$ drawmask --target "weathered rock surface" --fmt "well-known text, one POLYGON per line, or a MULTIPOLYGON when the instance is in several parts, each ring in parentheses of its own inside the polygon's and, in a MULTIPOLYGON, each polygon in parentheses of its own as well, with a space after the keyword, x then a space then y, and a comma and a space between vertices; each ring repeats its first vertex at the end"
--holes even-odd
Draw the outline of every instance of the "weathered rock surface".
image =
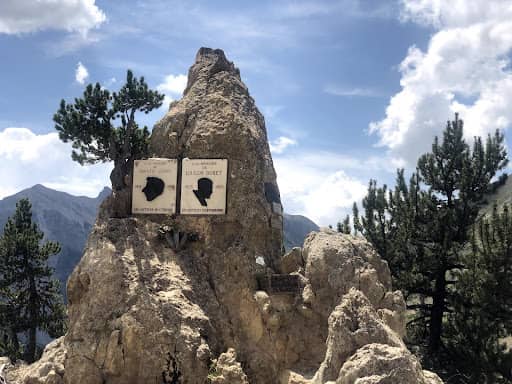
POLYGON ((12 370, 19 383, 57 383, 40 369, 48 362, 63 383, 102 384, 169 383, 178 384, 229 383, 233 384, 354 383, 401 383, 397 378, 408 378, 403 383, 438 383, 436 377, 422 372, 418 362, 406 349, 400 337, 404 330, 405 303, 400 292, 392 292, 389 268, 364 240, 326 230, 309 235, 302 250, 294 250, 280 262, 282 247, 282 221, 278 191, 263 120, 233 64, 226 59, 222 51, 201 48, 189 73, 189 81, 183 99, 172 104, 168 113, 156 126, 152 134, 151 150, 156 157, 229 158, 227 214, 223 216, 137 216, 130 218, 110 218, 111 201, 104 202, 82 258, 68 281, 69 331, 53 352, 47 351, 41 360, 31 366, 12 370), (302 291, 294 294, 272 294, 259 290, 256 275, 263 272, 279 273, 281 269, 299 276, 302 291), (162 224, 184 233, 197 233, 197 241, 189 242, 181 251, 175 251, 157 235, 162 224), (33 382, 28 372, 42 372, 33 382), (255 261, 262 258, 266 261, 264 269, 255 261))
POLYGON ((64 338, 62 337, 53 341, 46 346, 40 360, 30 366, 23 363, 13 366, 7 363, 6 370, 6 379, 7 383, 16 383, 20 382, 26 384, 60 384, 64 383, 63 379, 64 373, 64 366, 67 352, 64 343, 64 338))
POLYGON ((235 349, 230 348, 227 352, 223 353, 216 361, 214 361, 208 377, 212 384, 248 384, 247 378, 240 364, 237 360, 235 349))
POLYGON ((302 256, 302 249, 298 247, 294 247, 281 258, 280 263, 280 269, 282 273, 287 274, 303 270, 304 263, 302 256))
POLYGON ((191 231, 197 231, 204 235, 205 239, 222 248, 237 241, 254 253, 263 257, 269 266, 274 266, 281 255, 283 223, 282 212, 276 209, 281 203, 267 137, 263 116, 258 110, 245 85, 241 80, 239 70, 227 60, 222 51, 201 48, 197 55, 195 64, 189 70, 187 87, 181 100, 171 104, 169 111, 163 119, 156 124, 151 137, 151 149, 154 157, 183 158, 225 158, 229 160, 228 200, 227 215, 219 217, 179 217, 180 224, 191 231))

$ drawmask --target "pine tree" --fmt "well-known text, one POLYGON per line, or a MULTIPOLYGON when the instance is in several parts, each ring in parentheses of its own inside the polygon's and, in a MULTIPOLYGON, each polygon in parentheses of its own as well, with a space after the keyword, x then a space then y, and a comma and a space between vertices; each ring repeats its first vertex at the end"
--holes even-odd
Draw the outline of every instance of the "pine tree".
POLYGON ((424 248, 419 240, 422 229, 421 223, 427 221, 424 217, 424 206, 429 198, 427 193, 419 189, 419 178, 417 173, 413 173, 408 184, 406 183, 403 170, 397 170, 396 185, 393 190, 388 190, 387 186, 378 187, 375 180, 370 180, 367 196, 363 199, 364 217, 360 217, 356 202, 353 207, 354 225, 354 230, 364 236, 371 242, 378 252, 388 263, 392 272, 393 286, 403 292, 407 301, 414 301, 418 295, 422 296, 429 294, 421 288, 429 281, 422 273, 424 262, 424 248))
POLYGON ((490 218, 485 217, 476 224, 471 232, 471 246, 462 256, 466 269, 456 271, 454 310, 448 315, 447 330, 444 340, 448 357, 452 364, 447 366, 453 382, 480 384, 512 383, 512 351, 506 351, 504 338, 512 334, 512 216, 509 206, 505 205, 500 213, 495 204, 490 218))
POLYGON ((44 235, 32 220, 31 205, 28 199, 21 199, 16 205, 16 210, 13 216, 9 218, 5 226, 3 235, 0 239, 0 304, 2 308, 0 319, 0 328, 4 330, 4 343, 12 346, 11 352, 19 350, 20 341, 17 336, 21 333, 26 333, 26 342, 24 350, 24 357, 29 363, 37 358, 37 329, 46 332, 52 337, 63 335, 65 320, 65 310, 59 290, 58 280, 53 279, 53 271, 48 265, 48 258, 60 252, 60 247, 58 243, 47 241, 41 244, 44 235))
POLYGON ((507 164, 506 152, 503 144, 504 136, 497 131, 494 136, 489 136, 484 147, 480 138, 475 138, 472 150, 463 139, 463 123, 456 113, 455 120, 447 123, 442 142, 436 137, 432 146, 432 151, 420 157, 417 169, 407 186, 402 170, 398 171, 395 189, 388 192, 386 186, 379 188, 374 180, 370 181, 368 193, 363 201, 364 217, 355 217, 355 226, 375 247, 389 263, 396 287, 403 290, 407 299, 409 309, 414 310, 416 315, 409 322, 410 335, 415 343, 424 344, 431 358, 437 355, 442 343, 443 323, 447 313, 454 308, 454 274, 465 267, 460 253, 468 242, 470 229, 477 217, 478 204, 495 174, 507 164))
POLYGON ((344 222, 338 222, 337 225, 337 232, 345 234, 349 234, 351 233, 350 218, 348 214, 343 221, 344 222))
POLYGON ((353 209, 354 219, 354 226, 357 231, 362 232, 367 239, 372 243, 379 253, 384 259, 388 260, 388 255, 389 241, 388 237, 390 224, 389 219, 386 215, 388 209, 387 190, 386 184, 382 188, 378 188, 376 180, 370 180, 367 194, 362 203, 365 215, 364 217, 359 217, 356 204, 353 209))
POLYGON ((504 136, 497 131, 494 137, 489 136, 484 149, 481 139, 476 137, 472 151, 463 138, 463 123, 456 113, 454 121, 448 122, 441 145, 435 138, 431 152, 420 157, 418 164, 420 174, 431 195, 431 203, 427 207, 427 214, 430 219, 426 226, 424 242, 431 243, 430 272, 433 282, 432 286, 432 303, 429 307, 430 316, 429 333, 429 348, 432 353, 438 352, 440 346, 444 316, 450 304, 450 292, 447 287, 455 282, 449 278, 454 271, 464 268, 461 258, 461 252, 468 240, 469 230, 474 223, 478 213, 478 206, 491 180, 499 170, 505 167, 507 163, 506 151, 503 144, 504 136))
POLYGON ((65 142, 71 141, 73 146, 72 159, 83 165, 109 161, 114 161, 114 168, 110 176, 114 192, 127 188, 126 178, 133 168, 133 161, 147 155, 149 132, 146 126, 140 129, 135 120, 136 112, 148 113, 154 109, 161 106, 164 96, 155 91, 149 89, 143 77, 139 79, 133 76, 132 71, 128 70, 126 81, 118 93, 111 93, 102 87, 99 83, 87 85, 82 98, 77 98, 73 104, 68 104, 62 99, 59 109, 53 118, 55 126, 61 140, 65 142), (120 124, 115 125, 118 119, 120 124))

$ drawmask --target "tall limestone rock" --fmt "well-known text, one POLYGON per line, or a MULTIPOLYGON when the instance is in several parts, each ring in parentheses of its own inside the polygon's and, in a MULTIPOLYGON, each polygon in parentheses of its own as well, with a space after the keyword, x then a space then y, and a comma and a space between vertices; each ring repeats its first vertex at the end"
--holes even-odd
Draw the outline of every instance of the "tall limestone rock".
POLYGON ((365 241, 326 230, 308 236, 303 249, 295 248, 282 259, 282 222, 278 189, 263 120, 233 64, 226 59, 222 51, 201 48, 190 71, 188 83, 183 99, 173 103, 165 117, 155 126, 151 140, 152 156, 173 158, 227 158, 229 162, 227 213, 221 216, 158 216, 135 215, 129 218, 112 218, 112 201, 103 204, 81 260, 68 281, 69 329, 65 336, 48 345, 41 360, 29 366, 18 366, 7 370, 8 381, 29 384, 134 384, 138 383, 197 384, 391 383, 432 384, 441 382, 435 375, 425 372, 403 344, 405 305, 401 292, 392 292, 389 268, 365 241), (301 288, 288 294, 278 294, 263 290, 259 278, 281 271, 294 274, 301 288), (173 247, 164 237, 172 233, 173 247), (175 246, 186 234, 189 241, 175 246))
POLYGON ((282 251, 282 231, 283 223, 280 198, 265 128, 264 118, 257 108, 240 76, 239 70, 227 59, 221 50, 201 48, 197 54, 195 63, 189 70, 187 87, 181 100, 172 103, 166 116, 156 124, 151 137, 151 151, 155 157, 178 158, 228 158, 229 164, 227 215, 199 218, 180 216, 178 222, 183 227, 197 232, 224 250, 238 240, 247 248, 246 257, 262 256, 269 266, 274 266, 282 251))

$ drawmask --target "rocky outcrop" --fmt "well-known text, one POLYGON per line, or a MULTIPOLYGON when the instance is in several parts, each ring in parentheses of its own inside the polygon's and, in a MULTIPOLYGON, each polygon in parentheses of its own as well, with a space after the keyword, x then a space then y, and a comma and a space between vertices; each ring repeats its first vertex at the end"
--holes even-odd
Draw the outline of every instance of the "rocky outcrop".
POLYGON ((236 353, 231 347, 228 351, 220 355, 218 359, 213 361, 209 373, 208 378, 212 384, 248 384, 247 378, 240 364, 237 360, 236 353))
POLYGON ((64 373, 64 366, 67 353, 63 336, 53 341, 46 346, 40 360, 31 365, 27 365, 21 362, 14 366, 9 361, 6 367, 6 383, 42 384, 60 384, 64 383, 63 379, 64 373))
POLYGON ((172 103, 166 116, 156 124, 151 136, 151 152, 156 157, 179 158, 225 158, 229 159, 228 199, 227 216, 203 218, 180 216, 179 223, 190 231, 201 233, 207 241, 211 241, 215 246, 223 249, 237 240, 249 249, 246 255, 253 253, 263 257, 269 266, 274 266, 281 255, 282 243, 283 222, 280 197, 266 133, 264 119, 250 96, 247 88, 241 80, 239 71, 226 58, 222 51, 202 47, 197 54, 195 64, 190 68, 187 87, 181 100, 172 103))
POLYGON ((344 363, 340 371, 336 384, 367 384, 408 383, 435 384, 443 382, 436 375, 430 372, 421 370, 421 366, 413 356, 403 348, 390 346, 384 344, 372 343, 364 346, 357 351, 349 360, 344 363))
MULTIPOLYGON (((257 384, 396 382, 394 378, 407 378, 407 383, 437 383, 431 374, 425 375, 415 358, 407 351, 400 337, 404 330, 405 305, 401 293, 392 291, 389 269, 366 241, 327 230, 308 235, 303 249, 296 249, 282 258, 282 220, 279 196, 263 120, 233 64, 226 59, 222 51, 201 48, 189 73, 189 80, 183 99, 172 104, 168 113, 154 128, 150 149, 155 157, 187 158, 228 158, 229 164, 227 214, 222 216, 136 216, 128 218, 111 218, 112 201, 103 204, 81 260, 68 281, 69 330, 58 348, 63 359, 64 373, 60 368, 61 360, 54 359, 50 366, 64 383, 101 384, 163 383, 182 384, 224 383, 257 384), (258 277, 280 273, 294 274, 301 287, 279 294, 260 289, 258 277), (176 251, 159 235, 163 226, 183 234, 195 234, 185 246, 176 251)), ((40 370, 50 356, 49 350, 41 360, 24 371, 20 368, 12 370, 19 382, 31 383, 28 373, 40 370)), ((41 374, 35 383, 53 382, 41 374)))

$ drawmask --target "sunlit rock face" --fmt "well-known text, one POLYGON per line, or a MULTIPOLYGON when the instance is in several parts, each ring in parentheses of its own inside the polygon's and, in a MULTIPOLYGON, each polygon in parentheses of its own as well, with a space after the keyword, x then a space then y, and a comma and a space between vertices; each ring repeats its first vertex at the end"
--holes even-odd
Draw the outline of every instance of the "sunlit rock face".
POLYGON ((281 255, 282 249, 282 214, 279 210, 280 198, 266 132, 264 119, 241 79, 239 70, 227 59, 221 50, 201 48, 197 54, 195 64, 189 69, 188 82, 182 99, 171 104, 168 113, 155 125, 151 138, 151 152, 155 157, 228 159, 228 184, 227 215, 218 217, 208 216, 200 218, 181 215, 178 219, 181 225, 191 230, 198 231, 212 243, 218 244, 221 249, 231 246, 238 240, 249 250, 244 254, 252 259, 254 255, 263 256, 268 266, 274 266, 281 255))

